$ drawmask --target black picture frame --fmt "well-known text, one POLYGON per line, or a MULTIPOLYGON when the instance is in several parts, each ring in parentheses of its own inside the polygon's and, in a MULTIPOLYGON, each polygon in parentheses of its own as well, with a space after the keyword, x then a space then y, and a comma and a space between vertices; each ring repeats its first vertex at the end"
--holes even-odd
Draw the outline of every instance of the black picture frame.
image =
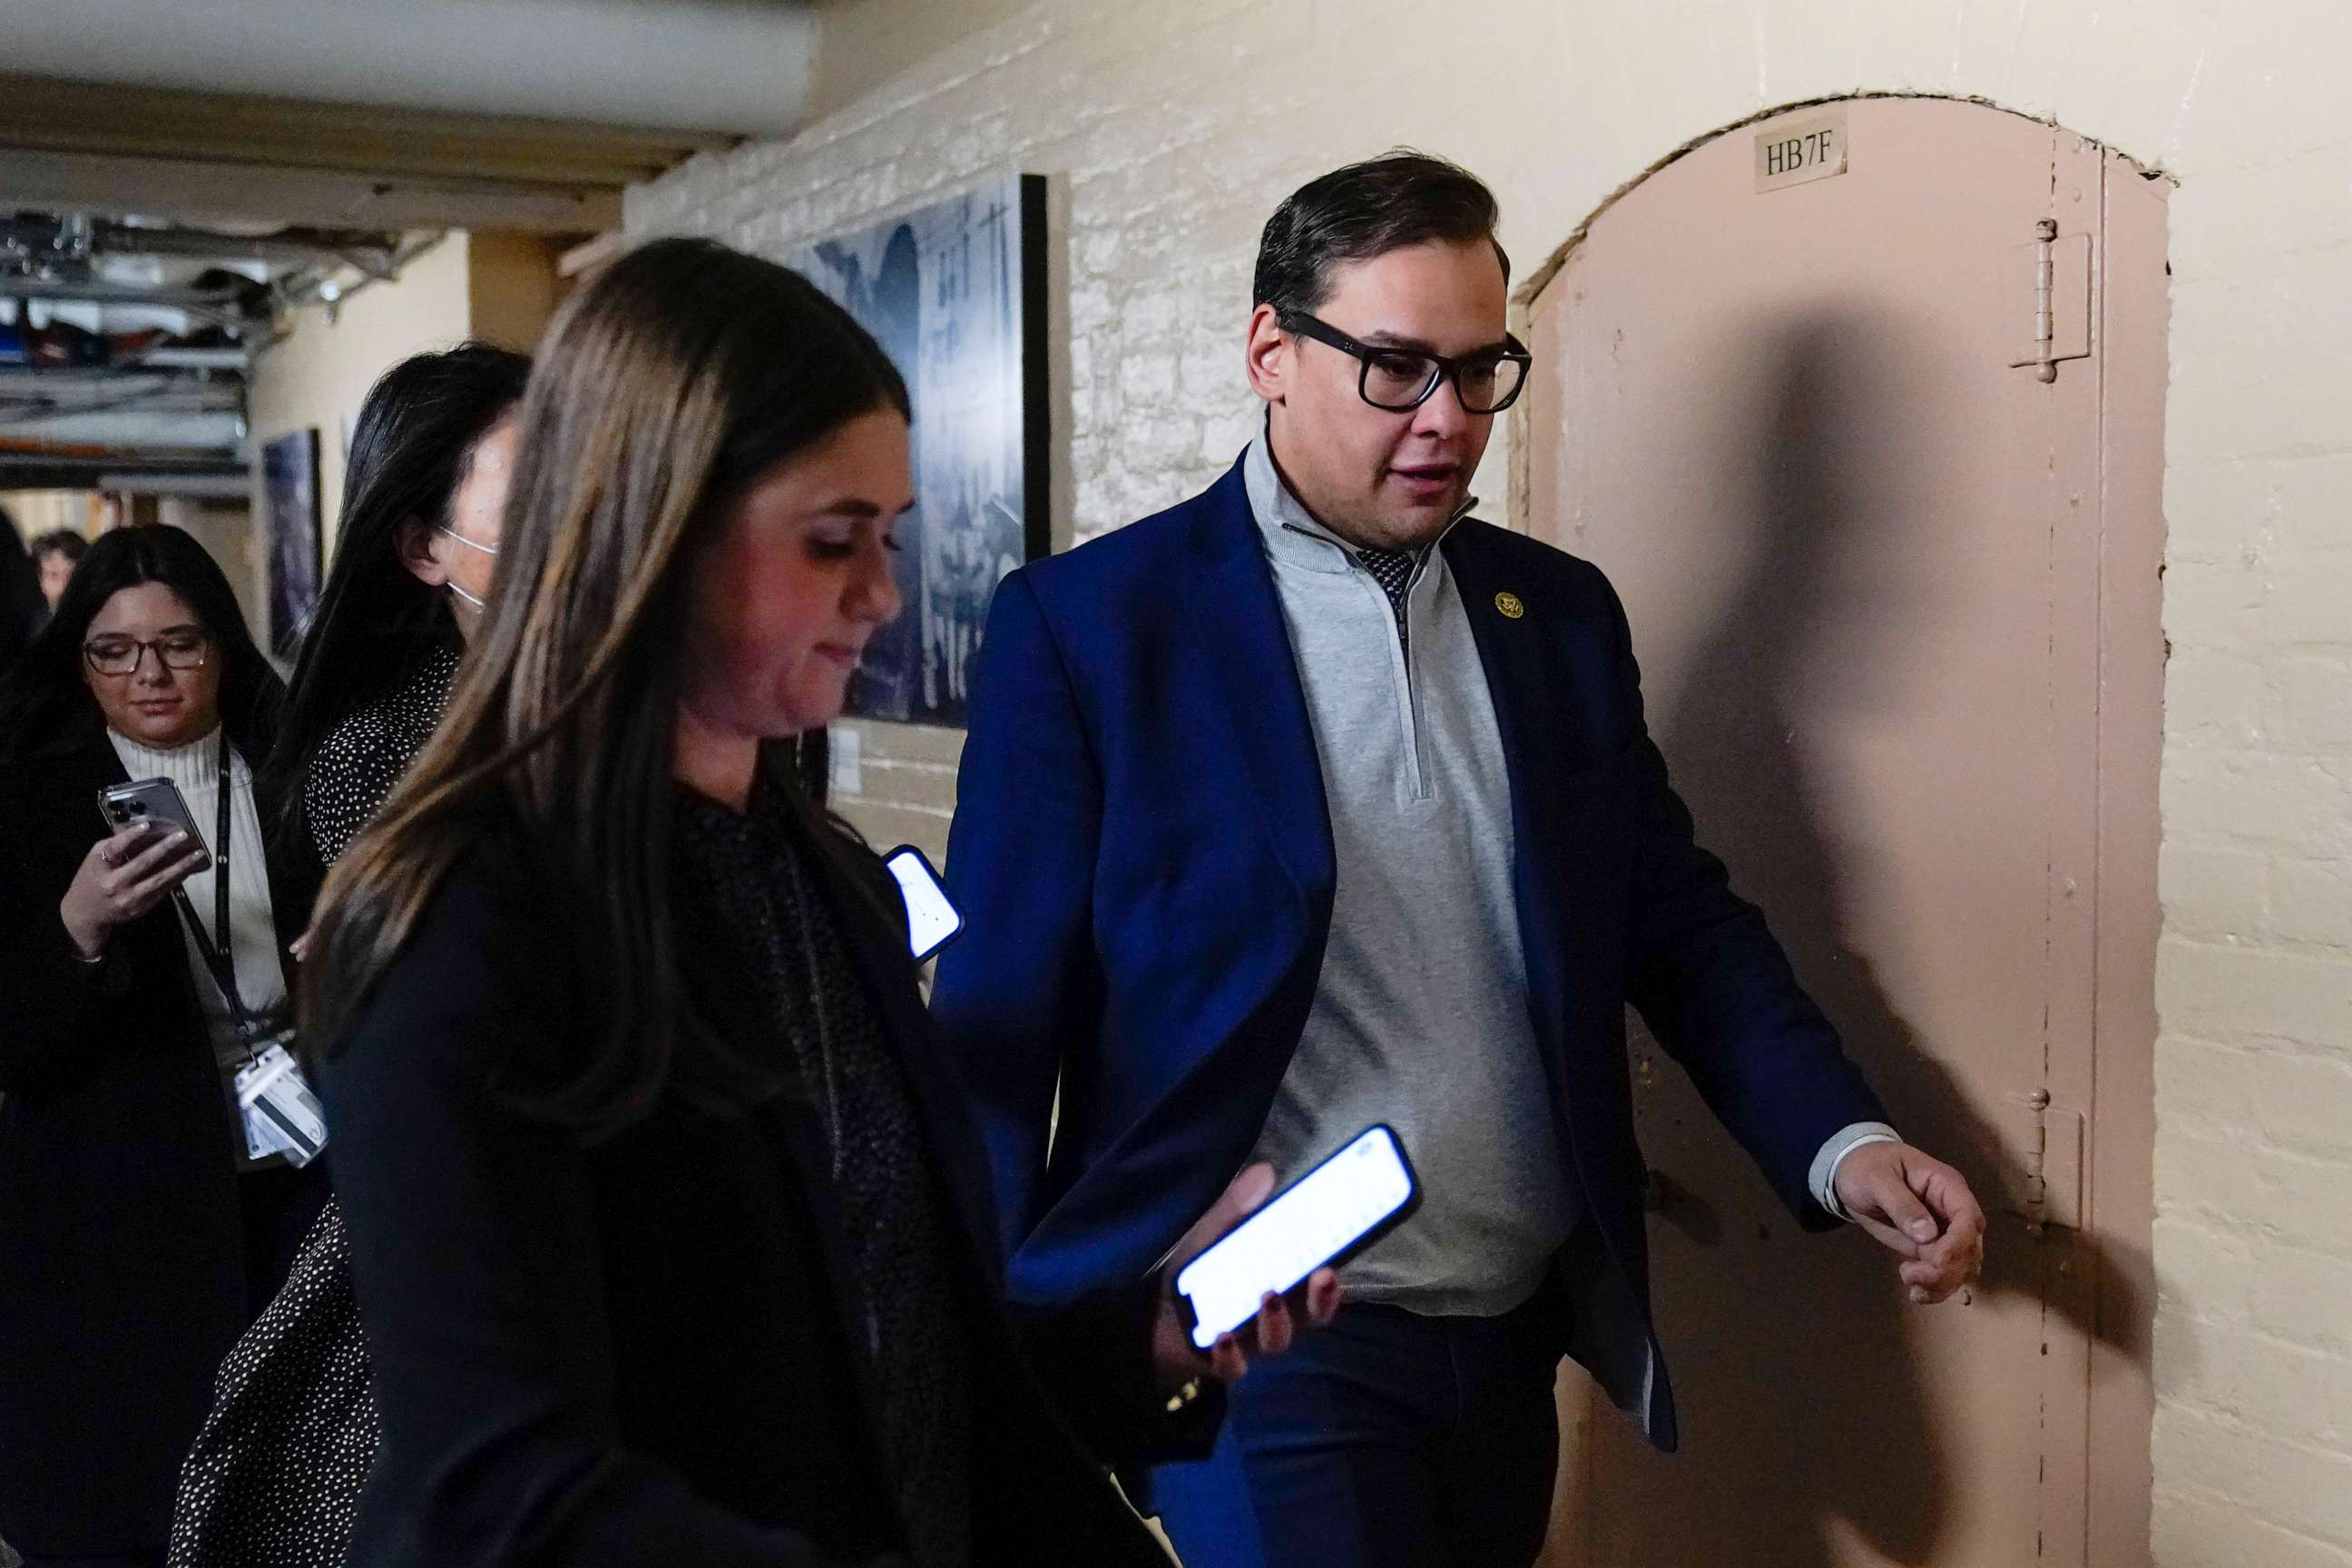
POLYGON ((1047 182, 1040 175, 1011 174, 981 183, 904 214, 825 240, 784 257, 871 331, 906 378, 914 409, 912 447, 917 507, 898 525, 898 578, 905 606, 898 621, 877 633, 849 689, 848 717, 962 728, 971 673, 995 586, 1013 567, 1050 552, 1052 497, 1047 328, 1047 182))
POLYGON ((288 433, 264 443, 260 448, 262 521, 267 546, 267 640, 272 657, 289 661, 315 609, 321 584, 320 565, 322 544, 319 482, 320 433, 314 426, 288 433))

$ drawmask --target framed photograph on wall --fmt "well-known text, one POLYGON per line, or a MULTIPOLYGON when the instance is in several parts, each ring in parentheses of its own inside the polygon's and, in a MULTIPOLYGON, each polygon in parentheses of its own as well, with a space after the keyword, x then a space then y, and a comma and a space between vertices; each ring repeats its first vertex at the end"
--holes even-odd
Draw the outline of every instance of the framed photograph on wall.
POLYGON ((908 382, 914 415, 911 451, 916 506, 897 526, 901 551, 894 563, 906 607, 898 619, 875 635, 850 688, 847 710, 852 716, 961 728, 971 670, 995 585, 1007 573, 1050 548, 1045 286, 1045 180, 1013 174, 782 258, 845 306, 874 334, 908 382))
POLYGON ((305 428, 269 440, 261 447, 263 522, 268 552, 268 646, 274 658, 289 660, 316 605, 320 585, 321 526, 318 489, 320 438, 316 428, 305 428))

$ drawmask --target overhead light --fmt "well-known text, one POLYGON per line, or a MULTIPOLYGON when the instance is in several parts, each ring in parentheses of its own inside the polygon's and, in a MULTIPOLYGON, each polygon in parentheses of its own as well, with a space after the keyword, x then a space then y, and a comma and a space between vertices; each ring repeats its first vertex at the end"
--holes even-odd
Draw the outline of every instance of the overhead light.
POLYGON ((341 290, 339 284, 330 279, 321 282, 319 288, 319 296, 321 300, 331 305, 341 298, 341 290))

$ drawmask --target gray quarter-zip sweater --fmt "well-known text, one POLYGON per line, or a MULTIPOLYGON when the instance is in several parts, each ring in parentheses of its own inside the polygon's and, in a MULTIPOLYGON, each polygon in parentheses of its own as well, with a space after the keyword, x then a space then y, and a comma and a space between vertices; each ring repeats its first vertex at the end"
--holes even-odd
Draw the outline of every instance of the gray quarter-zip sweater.
MULTIPOLYGON (((1529 1016, 1515 896, 1509 784, 1488 688, 1464 606, 1440 549, 1429 546, 1412 576, 1402 617, 1353 549, 1316 522, 1278 476, 1263 423, 1244 460, 1244 484, 1271 566, 1314 732, 1334 837, 1336 884, 1331 929, 1307 1025, 1255 1151, 1286 1184, 1377 1121, 1398 1130, 1424 1189, 1421 1212, 1344 1271, 1351 1297, 1434 1315, 1496 1316, 1527 1300, 1580 1213, 1562 1163, 1549 1093, 1529 1016)), ((1835 1177, 1845 1156, 1867 1143, 1900 1141, 1892 1126, 1862 1121, 1826 1140, 1808 1173, 1813 1197, 1842 1218, 1835 1177)))
POLYGON ((1244 458, 1244 479, 1276 584, 1318 748, 1335 847, 1336 887, 1330 931, 1307 1023, 1255 1151, 1286 1184, 1378 1121, 1398 1131, 1424 1189, 1420 1213, 1344 1270, 1349 1297, 1435 1315, 1496 1316, 1528 1299, 1577 1215, 1530 1016, 1512 878, 1514 844, 1507 772, 1484 671, 1462 603, 1440 550, 1425 550, 1406 594, 1402 632, 1389 596, 1347 545, 1313 521, 1278 477, 1263 427, 1244 458))

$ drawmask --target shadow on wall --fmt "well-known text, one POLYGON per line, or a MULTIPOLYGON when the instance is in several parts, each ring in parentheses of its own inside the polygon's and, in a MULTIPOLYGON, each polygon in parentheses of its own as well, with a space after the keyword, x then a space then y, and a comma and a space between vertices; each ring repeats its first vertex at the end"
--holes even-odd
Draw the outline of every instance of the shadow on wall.
MULTIPOLYGON (((1808 321, 1763 340, 1769 374, 1727 377, 1727 385, 1780 389, 1769 419, 1715 421, 1712 429, 1755 428, 1757 447, 1726 455, 1753 495, 1756 547, 1700 646, 1672 710, 1653 715, 1653 728, 1706 843, 1733 867, 1736 886, 1763 904, 1773 929, 1909 1139, 1959 1167, 1994 1219, 1977 1304, 1916 1309, 1904 1300, 1890 1255, 1856 1235, 1801 1237, 1748 1168, 1685 1079, 1637 1028, 1633 1061, 1644 1145, 1657 1167, 1652 1195, 1659 1312, 1683 1409, 1685 1453, 1669 1460, 1646 1452, 1606 1415, 1594 1424, 1589 1562, 1614 1568, 1677 1568, 1710 1562, 1759 1568, 1821 1568, 1858 1559, 1839 1543, 1858 1539, 1880 1558, 1926 1568, 1953 1531, 1953 1454, 1913 1336, 1934 1314, 1980 1311, 2006 1297, 2044 1301, 2082 1326, 2144 1321, 2136 1303, 2116 1298, 2137 1269, 2102 1267, 2092 1241, 2000 1213, 1999 1134, 1960 1086, 1927 1051, 1845 930, 1860 849, 1840 838, 1842 779, 1827 775, 1799 733, 1800 714, 1863 720, 1902 704, 1932 648, 1911 625, 1923 606, 1905 603, 1904 518, 1860 487, 1899 434, 1869 374, 1904 349, 1892 329, 1846 315, 1808 321)), ((2040 1378, 2038 1366, 1983 1367, 1984 1377, 2040 1378)), ((1549 1562, 1582 1566, 1585 1554, 1559 1542, 1549 1562)))

